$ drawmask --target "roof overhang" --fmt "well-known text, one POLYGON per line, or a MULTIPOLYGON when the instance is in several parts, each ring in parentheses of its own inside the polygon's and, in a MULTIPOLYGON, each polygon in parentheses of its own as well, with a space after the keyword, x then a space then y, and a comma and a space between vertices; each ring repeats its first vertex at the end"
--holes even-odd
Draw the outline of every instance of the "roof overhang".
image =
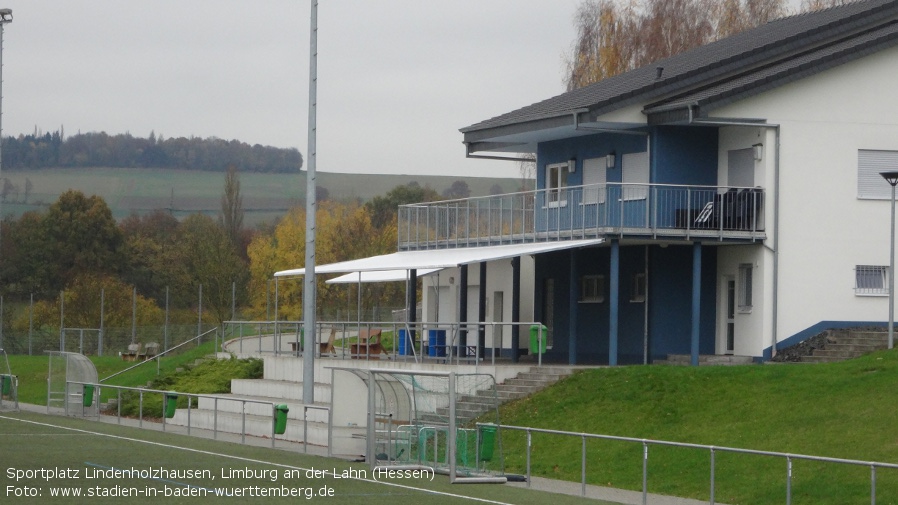
MULTIPOLYGON (((388 270, 384 271, 377 271, 351 272, 335 278, 327 280, 325 284, 347 284, 370 283, 392 282, 407 281, 409 272, 406 270, 388 270)), ((417 277, 426 276, 440 271, 442 269, 423 269, 416 272, 417 277)))
MULTIPOLYGON (((504 245, 481 247, 413 251, 402 251, 390 254, 316 266, 314 270, 316 275, 332 273, 421 270, 451 268, 463 265, 563 250, 595 246, 603 243, 605 239, 577 240, 504 245)), ((275 272, 274 277, 293 277, 305 275, 305 268, 300 268, 275 272)))

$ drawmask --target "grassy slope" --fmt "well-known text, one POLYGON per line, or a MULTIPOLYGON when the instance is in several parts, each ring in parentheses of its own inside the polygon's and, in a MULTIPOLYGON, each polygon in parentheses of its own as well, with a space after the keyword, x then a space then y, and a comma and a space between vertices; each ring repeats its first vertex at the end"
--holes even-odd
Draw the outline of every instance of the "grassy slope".
MULTIPOLYGON (((898 349, 838 364, 723 367, 623 367, 583 371, 543 392, 504 407, 500 419, 505 424, 594 433, 887 462, 898 461, 898 427, 894 412, 898 397, 898 349)), ((783 502, 785 497, 785 460, 717 453, 717 500, 727 503, 758 503, 783 502)), ((793 476, 793 503, 843 503, 869 500, 870 468, 838 466, 796 461, 793 476)), ((709 499, 709 452, 651 446, 649 450, 649 491, 709 499)), ((591 440, 588 444, 588 482, 641 490, 641 445, 591 440)), ((565 440, 538 434, 533 441, 534 474, 580 481, 580 438, 565 440)), ((884 503, 898 501, 898 470, 878 471, 877 502, 884 503)), ((523 472, 524 437, 505 432, 503 438, 507 465, 523 472)))
MULTIPOLYGON (((24 187, 26 177, 33 183, 33 192, 28 205, 17 203, 13 199, 4 203, 4 212, 18 214, 25 211, 39 209, 56 200, 58 195, 70 188, 101 196, 109 204, 117 218, 127 216, 133 207, 144 211, 154 208, 168 208, 173 196, 175 209, 188 213, 202 210, 218 212, 225 174, 212 172, 150 169, 98 168, 82 169, 49 169, 34 171, 4 171, 4 176, 20 187, 24 187)), ((332 199, 360 198, 365 201, 388 192, 394 187, 416 181, 423 186, 429 186, 441 193, 459 179, 466 181, 470 188, 472 196, 488 195, 492 186, 497 183, 506 192, 517 191, 520 185, 519 179, 506 178, 375 174, 350 174, 317 172, 317 183, 328 190, 332 199)), ((245 207, 249 212, 248 219, 262 220, 283 214, 283 209, 293 205, 305 196, 305 171, 300 174, 241 173, 241 190, 245 207)))
MULTIPOLYGON (((47 355, 10 355, 9 360, 11 373, 19 377, 19 398, 20 402, 42 405, 46 405, 49 361, 47 355)), ((154 360, 105 382, 112 385, 135 387, 145 386, 157 377, 157 367, 154 360)), ((162 373, 169 372, 190 363, 213 352, 214 342, 208 342, 177 355, 161 359, 160 369, 162 373)), ((98 378, 102 379, 116 372, 123 370, 137 363, 122 361, 118 356, 105 356, 101 357, 91 356, 98 372, 98 378)))

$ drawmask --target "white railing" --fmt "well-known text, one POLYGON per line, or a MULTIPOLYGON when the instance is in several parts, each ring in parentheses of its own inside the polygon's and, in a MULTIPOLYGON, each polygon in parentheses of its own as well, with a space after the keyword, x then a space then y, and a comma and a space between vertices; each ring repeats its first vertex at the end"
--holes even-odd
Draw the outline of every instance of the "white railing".
MULTIPOLYGON (((316 322, 316 356, 343 359, 383 360, 475 364, 488 362, 493 365, 504 351, 511 352, 513 331, 516 326, 520 342, 536 349, 545 349, 548 335, 540 322, 475 322, 461 323, 382 321, 320 321, 316 322), (484 345, 480 344, 482 333, 484 345)), ((303 350, 303 321, 226 321, 224 325, 226 338, 231 340, 225 350, 242 354, 247 353, 302 356, 303 350)), ((538 365, 542 363, 542 353, 538 353, 538 365)))
POLYGON ((465 199, 403 205, 398 208, 398 244, 400 250, 477 246, 599 237, 610 234, 664 236, 713 236, 758 239, 764 238, 764 190, 759 188, 649 184, 609 183, 599 185, 577 186, 465 199))

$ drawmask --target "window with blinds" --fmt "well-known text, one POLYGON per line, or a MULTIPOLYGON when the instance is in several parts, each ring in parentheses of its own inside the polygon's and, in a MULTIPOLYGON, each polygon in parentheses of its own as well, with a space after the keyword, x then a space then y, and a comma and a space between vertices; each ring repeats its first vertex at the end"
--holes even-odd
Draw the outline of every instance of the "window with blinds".
POLYGON ((646 199, 648 192, 648 185, 650 177, 649 157, 647 152, 642 152, 638 153, 630 153, 622 155, 622 164, 623 200, 639 200, 646 199))
POLYGON ((880 172, 898 169, 898 151, 870 150, 858 150, 858 180, 857 196, 860 199, 891 199, 891 186, 881 177, 880 172))
POLYGON ((606 157, 586 159, 583 162, 583 184, 584 186, 582 204, 598 204, 605 203, 606 163, 606 157))

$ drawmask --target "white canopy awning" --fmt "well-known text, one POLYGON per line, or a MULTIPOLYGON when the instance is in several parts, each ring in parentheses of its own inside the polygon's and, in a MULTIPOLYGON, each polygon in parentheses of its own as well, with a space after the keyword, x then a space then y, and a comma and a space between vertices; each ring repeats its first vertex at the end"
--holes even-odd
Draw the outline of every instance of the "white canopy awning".
MULTIPOLYGON (((453 268, 462 265, 562 250, 592 246, 603 243, 604 239, 577 240, 503 245, 494 246, 429 250, 406 251, 335 263, 315 266, 315 274, 356 272, 421 270, 432 269, 453 268)), ((301 276, 305 274, 305 268, 277 271, 274 277, 284 277, 301 276)))
MULTIPOLYGON (((387 270, 385 271, 375 271, 353 272, 331 279, 327 280, 325 284, 332 284, 349 283, 353 284, 362 283, 372 283, 389 282, 406 281, 408 277, 408 270, 387 270)), ((417 271, 417 277, 422 277, 439 271, 441 269, 424 269, 417 271)))

